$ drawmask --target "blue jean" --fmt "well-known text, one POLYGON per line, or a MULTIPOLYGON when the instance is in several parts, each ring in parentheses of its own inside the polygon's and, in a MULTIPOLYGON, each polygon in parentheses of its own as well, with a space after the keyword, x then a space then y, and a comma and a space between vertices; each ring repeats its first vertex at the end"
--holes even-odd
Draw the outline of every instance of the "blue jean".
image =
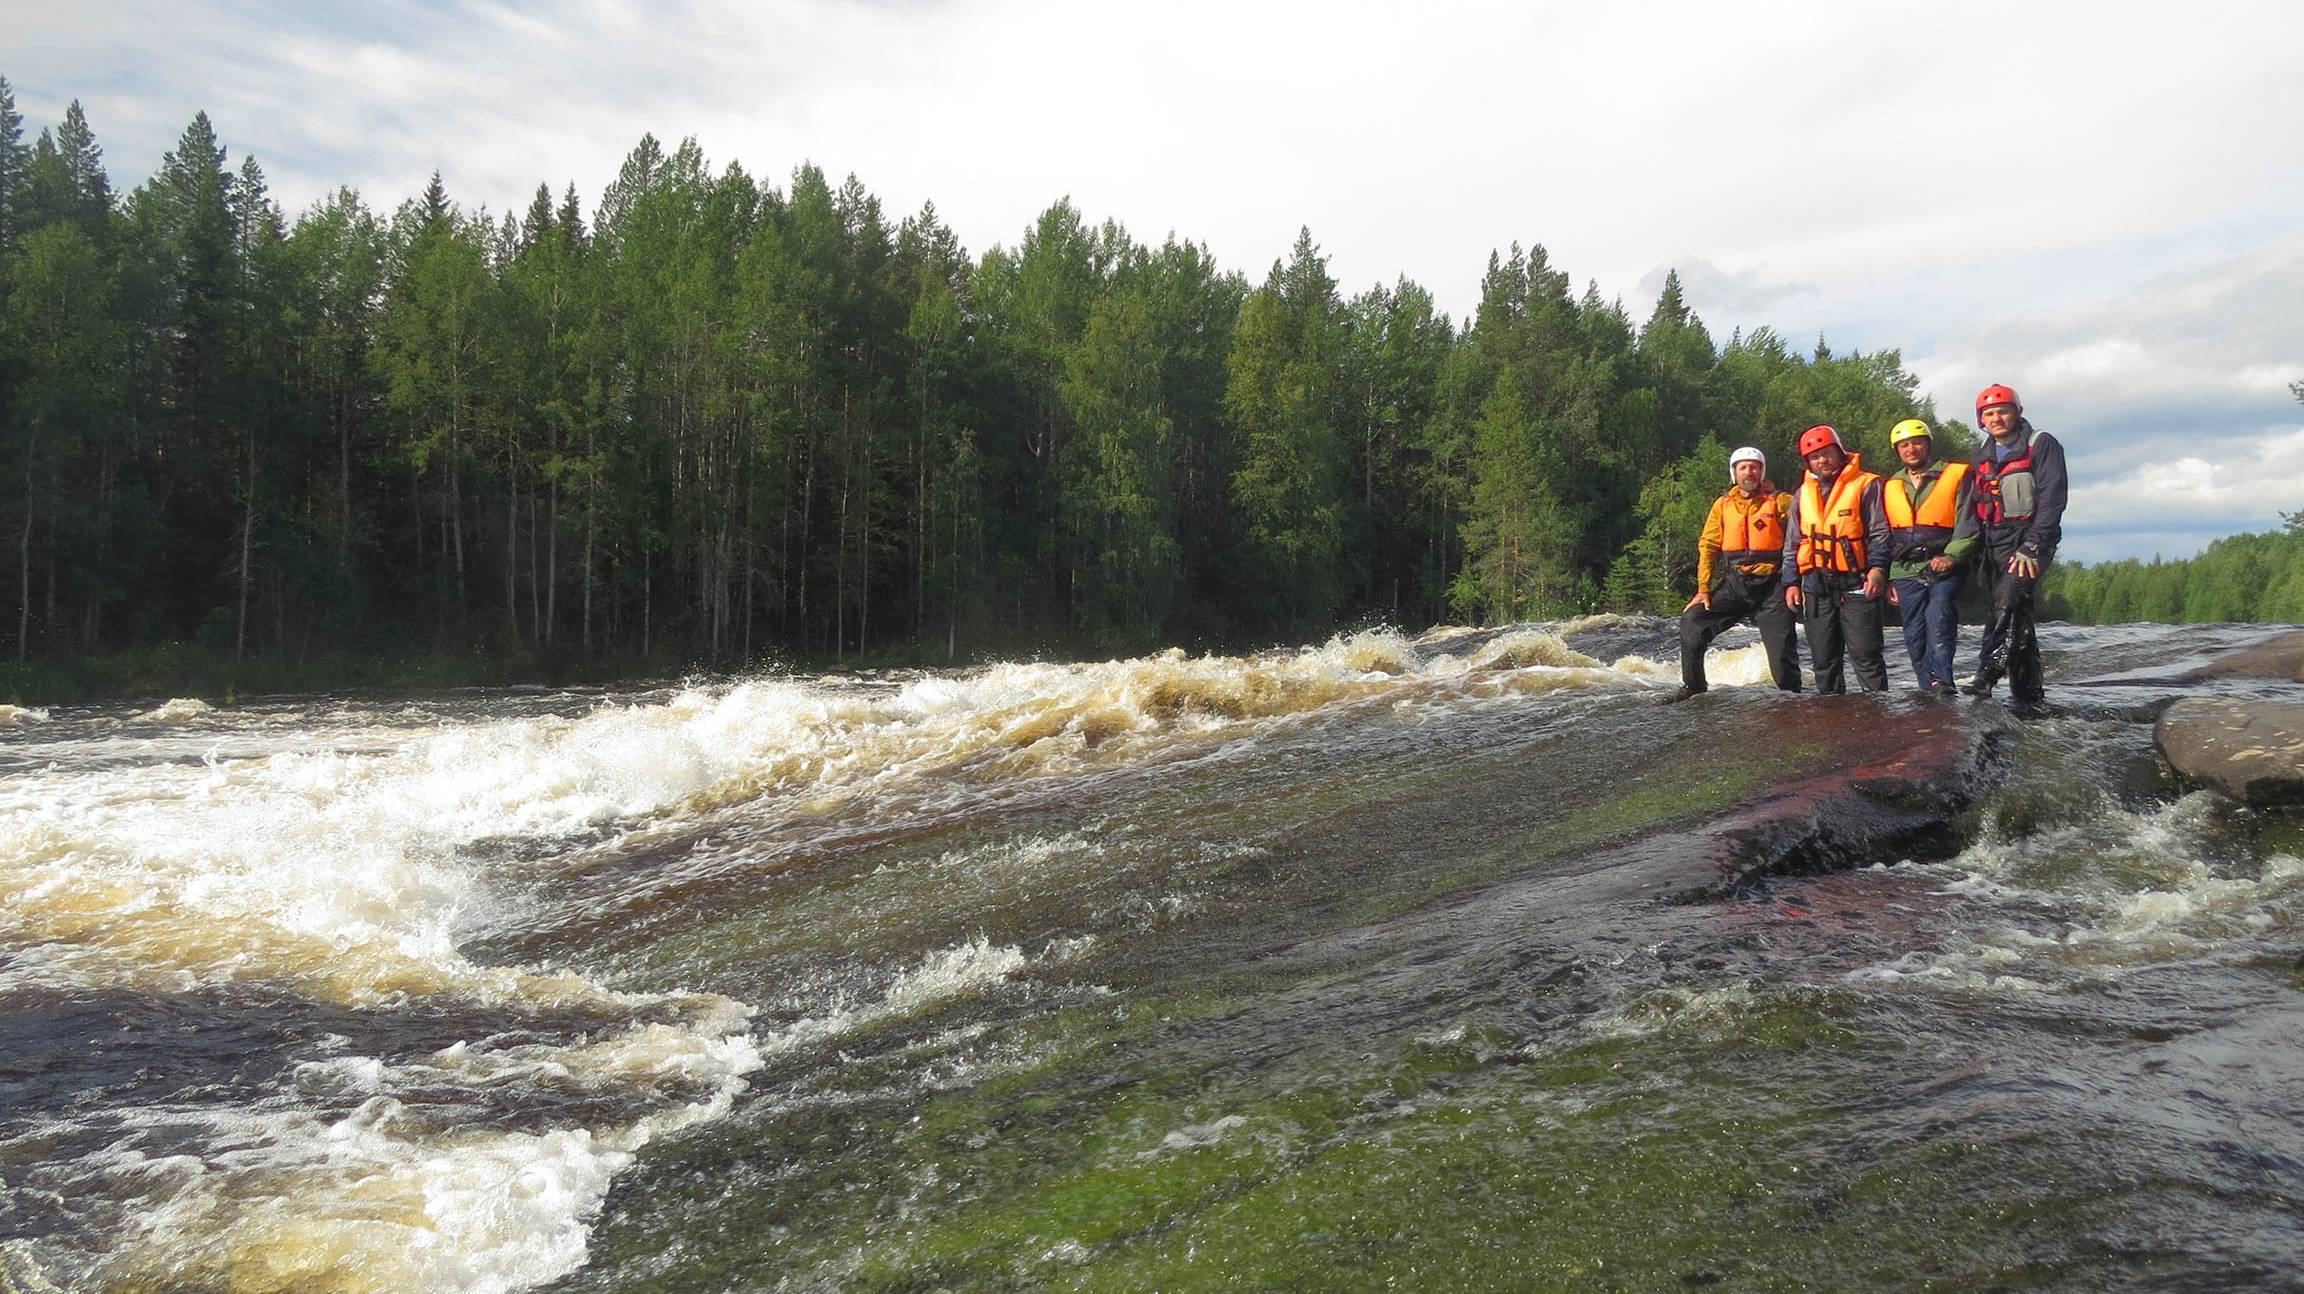
POLYGON ((1964 579, 1958 570, 1932 579, 1919 577, 1894 580, 1910 663, 1920 689, 1954 687, 1953 663, 1957 639, 1956 603, 1964 579))

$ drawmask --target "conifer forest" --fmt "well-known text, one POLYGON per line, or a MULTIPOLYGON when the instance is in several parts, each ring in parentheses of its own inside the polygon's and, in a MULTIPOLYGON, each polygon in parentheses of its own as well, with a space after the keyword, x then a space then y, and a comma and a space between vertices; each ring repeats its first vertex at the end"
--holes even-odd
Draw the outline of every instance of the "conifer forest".
MULTIPOLYGON (((557 178, 517 212, 468 206, 441 184, 384 204, 348 188, 292 213, 201 114, 139 187, 116 193, 84 112, 35 130, 0 83, 0 653, 25 679, 79 661, 172 648, 273 671, 371 657, 475 659, 541 678, 805 662, 956 662, 1026 652, 1077 654, 1298 642, 1353 624, 1521 619, 1604 609, 1676 612, 1692 585, 1695 539, 1734 444, 1760 444, 1785 484, 1798 430, 1825 421, 1882 464, 1891 423, 1931 411, 1895 350, 1845 354, 1762 329, 1716 339, 1684 303, 1676 277, 1637 309, 1582 288, 1533 241, 1491 255, 1470 318, 1450 319, 1417 282, 1340 286, 1309 229, 1266 268, 1224 267, 1182 233, 1150 242, 1057 199, 1009 244, 964 249, 934 206, 892 216, 861 182, 803 164, 779 181, 644 136, 594 201, 557 178)), ((1959 422, 1939 423, 1944 448, 1964 453, 1975 437, 1959 422)))

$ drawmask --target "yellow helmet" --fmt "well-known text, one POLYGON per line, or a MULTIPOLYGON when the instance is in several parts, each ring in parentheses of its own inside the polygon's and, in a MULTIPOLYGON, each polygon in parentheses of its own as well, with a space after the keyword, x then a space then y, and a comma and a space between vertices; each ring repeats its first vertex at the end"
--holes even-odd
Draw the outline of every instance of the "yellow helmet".
POLYGON ((1931 438, 1932 434, 1928 426, 1924 421, 1915 418, 1902 421, 1895 425, 1889 433, 1889 442, 1893 446, 1914 438, 1931 438))

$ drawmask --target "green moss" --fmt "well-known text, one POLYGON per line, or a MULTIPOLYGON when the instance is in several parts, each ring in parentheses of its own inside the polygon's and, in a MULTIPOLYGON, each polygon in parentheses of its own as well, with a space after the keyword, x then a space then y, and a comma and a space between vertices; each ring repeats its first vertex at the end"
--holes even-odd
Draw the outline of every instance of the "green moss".
MULTIPOLYGON (((1737 1069, 1658 1067, 1654 1045, 1616 1040, 1522 1067, 1489 1068, 1469 1086, 1463 1051, 1415 1048, 1376 1080, 1258 1102, 1239 1092, 1183 1098, 1131 1090, 1058 1156, 1015 1148, 944 1167, 966 1177, 979 1198, 902 1234, 873 1241, 843 1284, 870 1290, 1072 1287, 1094 1290, 1282 1288, 1649 1289, 1716 1280, 1747 1288, 1915 1287, 1915 1279, 1973 1280, 2032 1263, 2022 1237, 2085 1213, 2080 1202, 2049 1196, 1966 1217, 1962 1187, 2026 1169, 2014 1151, 1935 1145, 1851 1172, 1814 1157, 1815 1133, 1836 1111, 1810 1094, 1741 1092, 1737 1069), (1546 1099, 1583 1085, 1602 1100, 1546 1099)), ((1765 1046, 1832 1033, 1800 1028, 1765 1046)))
POLYGON ((1639 788, 1569 798, 1577 806, 1562 815, 1544 815, 1530 822, 1525 830, 1490 843, 1486 848, 1402 872, 1390 886, 1366 891, 1341 914, 1352 922, 1372 922, 1419 907, 1445 894, 1512 874, 1529 866, 1669 826, 1691 823, 1726 810, 1760 785, 1818 772, 1834 753, 1819 743, 1795 743, 1776 751, 1767 767, 1721 764, 1711 741, 1689 740, 1657 754, 1645 768, 1639 788))
MULTIPOLYGON (((1620 1015, 1627 1034, 1540 1048, 1493 1028, 1306 1047, 1272 1064, 1236 1070, 1208 1060, 1206 1030, 1240 1008, 1219 995, 1069 1007, 1007 1029, 999 1048, 1031 1059, 961 1090, 761 1115, 715 1133, 726 1149, 677 1148, 657 1158, 646 1209, 611 1209, 583 1282, 671 1291, 794 1284, 859 1290, 1584 1289, 1973 1289, 2008 1280, 2081 1281, 2091 1260, 2073 1244, 2117 1197, 2080 1190, 2091 1148, 2071 1130, 2045 1130, 1981 1142, 1870 1133, 1875 1113, 1909 1124, 1876 1082, 1897 1037, 1866 1030, 1860 995, 1794 988, 1756 995, 1656 993, 1620 1015), (679 1253, 659 1253, 665 1215, 684 1218, 679 1253)), ((875 1083, 868 1063, 842 1069, 865 1092, 875 1083)))

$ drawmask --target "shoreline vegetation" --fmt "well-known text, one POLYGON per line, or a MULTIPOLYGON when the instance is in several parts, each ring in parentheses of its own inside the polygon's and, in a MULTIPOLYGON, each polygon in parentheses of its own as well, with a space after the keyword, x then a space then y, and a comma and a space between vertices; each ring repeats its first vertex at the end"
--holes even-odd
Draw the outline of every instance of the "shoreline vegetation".
MULTIPOLYGON (((67 660, 0 661, 0 704, 18 706, 158 702, 182 697, 228 706, 269 698, 348 693, 416 693, 471 688, 647 688, 673 685, 705 675, 791 674, 804 676, 892 669, 932 669, 985 663, 999 656, 958 662, 919 658, 894 647, 834 660, 827 656, 782 656, 713 667, 669 657, 597 656, 588 658, 569 653, 373 653, 339 652, 298 660, 254 654, 239 658, 195 644, 167 643, 67 660)), ((1071 660, 1075 655, 1017 648, 1016 658, 1071 660)))
MULTIPOLYGON (((1675 614, 1691 590, 1697 535, 1735 444, 1759 444, 1788 484, 1796 429, 1829 421, 1875 463, 1896 420, 1927 417, 1949 455, 1974 448, 1970 427, 1936 417, 1896 350, 1842 354, 1760 329, 1716 341, 1667 273, 1643 317, 1518 242, 1489 256, 1471 316, 1454 320, 1413 280, 1346 291, 1308 228, 1260 275, 1217 265, 1206 247, 1171 232, 1158 246, 1056 200, 1016 240, 972 255, 930 205, 896 220, 862 184, 802 163, 782 185, 644 136, 594 203, 543 183, 523 213, 462 207, 439 180, 386 209, 345 188, 292 216, 201 113, 141 187, 117 195, 80 104, 31 135, 0 77, 0 694, 41 701, 182 688, 202 692, 478 681, 593 682, 678 670, 963 663, 1017 651, 1079 658, 1312 641, 1354 624, 1501 623, 1609 610, 1675 614)), ((2158 567, 2052 579, 2076 617, 2191 618, 2196 600, 2158 567)), ((2304 619, 2304 576, 2279 576, 2244 617, 2234 598, 2197 599, 2218 618, 2304 619)), ((2272 535, 2284 573, 2303 570, 2293 538, 2272 535)))

